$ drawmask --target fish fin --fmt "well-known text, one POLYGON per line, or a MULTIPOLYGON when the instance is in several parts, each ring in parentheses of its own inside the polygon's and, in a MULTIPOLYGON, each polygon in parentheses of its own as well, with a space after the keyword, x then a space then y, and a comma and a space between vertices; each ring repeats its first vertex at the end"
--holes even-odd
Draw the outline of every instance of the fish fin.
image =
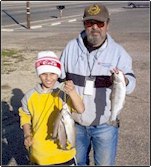
POLYGON ((123 102, 123 108, 125 104, 125 99, 123 102))
POLYGON ((56 139, 57 137, 59 126, 60 121, 62 116, 61 113, 59 113, 57 118, 56 119, 54 123, 52 137, 52 139, 56 139))
POLYGON ((116 118, 116 120, 111 120, 107 121, 107 124, 118 128, 120 126, 120 122, 119 118, 116 118))
POLYGON ((122 108, 116 111, 118 112, 116 113, 111 114, 109 121, 111 121, 112 122, 118 120, 116 119, 120 117, 119 116, 122 110, 122 108))
POLYGON ((58 134, 58 138, 60 143, 60 145, 62 149, 66 149, 67 142, 66 131, 64 125, 62 121, 60 121, 59 126, 58 134))
POLYGON ((75 125, 72 127, 74 127, 73 130, 73 134, 72 139, 69 139, 69 141, 71 145, 71 147, 73 147, 74 149, 76 142, 76 132, 75 125))
POLYGON ((64 90, 65 82, 63 82, 59 84, 58 87, 60 90, 64 92, 64 90))

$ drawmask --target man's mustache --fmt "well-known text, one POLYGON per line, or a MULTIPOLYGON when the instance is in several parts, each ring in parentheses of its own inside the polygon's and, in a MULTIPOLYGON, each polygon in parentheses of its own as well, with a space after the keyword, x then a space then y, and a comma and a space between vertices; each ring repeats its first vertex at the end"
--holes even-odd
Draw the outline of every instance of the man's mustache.
POLYGON ((91 33, 100 33, 100 31, 96 30, 91 30, 91 33))

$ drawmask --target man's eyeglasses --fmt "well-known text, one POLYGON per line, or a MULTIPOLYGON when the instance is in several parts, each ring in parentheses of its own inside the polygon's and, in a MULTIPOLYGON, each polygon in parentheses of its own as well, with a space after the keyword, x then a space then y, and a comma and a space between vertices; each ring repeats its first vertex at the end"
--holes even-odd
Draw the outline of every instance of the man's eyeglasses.
POLYGON ((84 21, 84 25, 87 27, 91 27, 95 24, 100 28, 104 27, 105 23, 105 22, 98 21, 94 20, 86 20, 88 21, 84 21))

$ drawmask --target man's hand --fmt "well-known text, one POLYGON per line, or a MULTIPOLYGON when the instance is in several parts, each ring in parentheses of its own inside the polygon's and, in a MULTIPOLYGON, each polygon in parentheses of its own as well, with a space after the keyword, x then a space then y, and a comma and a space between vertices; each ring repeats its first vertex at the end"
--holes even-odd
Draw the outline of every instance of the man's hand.
MULTIPOLYGON (((123 71, 117 68, 113 68, 111 71, 111 73, 117 73, 118 74, 120 70, 121 72, 123 71)), ((129 80, 125 77, 124 73, 123 73, 126 85, 127 86, 129 82, 129 80)))

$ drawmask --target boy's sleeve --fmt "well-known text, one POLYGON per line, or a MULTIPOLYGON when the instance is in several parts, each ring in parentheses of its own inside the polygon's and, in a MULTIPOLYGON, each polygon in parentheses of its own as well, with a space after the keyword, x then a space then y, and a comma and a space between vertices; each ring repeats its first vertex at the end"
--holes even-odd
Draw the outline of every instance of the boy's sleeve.
POLYGON ((30 124, 31 126, 31 115, 28 109, 27 100, 28 100, 26 95, 25 95, 22 100, 21 103, 22 103, 22 107, 19 108, 20 123, 20 125, 21 129, 23 125, 26 124, 30 124))
POLYGON ((19 108, 20 124, 21 129, 23 125, 26 124, 30 124, 31 126, 31 115, 26 113, 26 112, 23 111, 22 107, 19 108))

